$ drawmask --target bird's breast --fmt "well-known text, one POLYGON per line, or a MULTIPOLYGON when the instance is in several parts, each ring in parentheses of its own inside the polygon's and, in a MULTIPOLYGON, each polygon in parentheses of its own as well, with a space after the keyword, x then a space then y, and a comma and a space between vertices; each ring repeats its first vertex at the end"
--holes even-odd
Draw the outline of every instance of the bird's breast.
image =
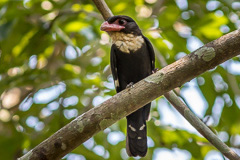
POLYGON ((143 44, 141 48, 134 52, 130 52, 130 54, 127 54, 119 50, 120 51, 116 51, 116 62, 118 70, 118 75, 120 80, 122 80, 127 83, 133 82, 135 83, 140 80, 151 74, 151 63, 149 54, 147 48, 145 44, 143 44))
POLYGON ((124 53, 126 53, 130 54, 132 52, 130 51, 135 52, 141 48, 144 42, 144 40, 142 36, 141 35, 137 36, 132 34, 127 34, 119 32, 115 32, 111 34, 111 36, 113 44, 115 44, 118 49, 124 53))

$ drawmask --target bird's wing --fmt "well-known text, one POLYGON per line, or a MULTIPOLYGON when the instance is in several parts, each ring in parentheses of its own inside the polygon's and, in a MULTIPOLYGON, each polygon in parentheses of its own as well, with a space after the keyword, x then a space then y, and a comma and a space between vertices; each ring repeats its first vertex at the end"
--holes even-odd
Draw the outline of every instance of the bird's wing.
MULTIPOLYGON (((144 35, 143 37, 147 46, 148 51, 151 63, 151 70, 154 71, 155 69, 155 55, 153 47, 151 43, 148 38, 147 39, 144 35)), ((145 104, 144 110, 145 116, 145 120, 148 120, 150 111, 151 103, 150 103, 146 105, 145 104)))
POLYGON ((147 39, 144 35, 143 37, 144 39, 148 49, 151 62, 151 70, 154 70, 155 68, 155 55, 153 47, 151 43, 148 38, 147 39))
POLYGON ((118 75, 117 63, 116 56, 115 47, 113 44, 111 48, 110 60, 112 75, 113 75, 114 83, 117 93, 121 91, 119 80, 118 75))

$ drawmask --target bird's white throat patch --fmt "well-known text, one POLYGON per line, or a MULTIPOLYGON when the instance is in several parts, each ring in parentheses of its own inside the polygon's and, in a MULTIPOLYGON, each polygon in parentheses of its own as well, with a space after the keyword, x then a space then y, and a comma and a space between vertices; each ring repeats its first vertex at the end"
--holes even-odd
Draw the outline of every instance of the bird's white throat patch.
POLYGON ((144 43, 144 40, 142 36, 138 36, 131 34, 127 34, 119 32, 111 32, 110 35, 112 39, 112 43, 116 45, 122 52, 126 53, 130 53, 130 51, 136 51, 141 48, 143 43, 144 43))

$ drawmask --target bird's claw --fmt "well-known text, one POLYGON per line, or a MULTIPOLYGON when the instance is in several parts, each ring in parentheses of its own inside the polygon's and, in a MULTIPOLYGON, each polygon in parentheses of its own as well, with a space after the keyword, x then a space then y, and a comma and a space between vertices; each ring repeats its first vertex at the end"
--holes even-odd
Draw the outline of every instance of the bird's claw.
POLYGON ((160 70, 158 68, 154 68, 156 69, 152 70, 152 74, 156 73, 156 72, 160 70))
POLYGON ((125 87, 128 88, 133 88, 134 87, 134 83, 132 82, 131 82, 125 87))

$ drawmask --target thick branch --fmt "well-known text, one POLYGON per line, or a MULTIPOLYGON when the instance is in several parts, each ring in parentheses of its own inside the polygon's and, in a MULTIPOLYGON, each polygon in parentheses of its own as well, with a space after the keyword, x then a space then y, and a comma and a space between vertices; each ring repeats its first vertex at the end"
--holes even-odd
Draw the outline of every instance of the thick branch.
MULTIPOLYGON (((205 45, 199 49, 177 61, 167 66, 156 73, 146 78, 134 85, 136 87, 127 89, 114 96, 100 105, 90 110, 77 118, 64 127, 30 151, 27 155, 24 156, 20 159, 26 159, 28 158, 37 160, 40 159, 59 159, 100 131, 110 126, 117 121, 135 111, 141 107, 173 89, 178 87, 210 69, 235 56, 240 54, 240 30, 236 30, 216 40, 205 45)), ((237 156, 235 159, 239 159, 237 156)))

